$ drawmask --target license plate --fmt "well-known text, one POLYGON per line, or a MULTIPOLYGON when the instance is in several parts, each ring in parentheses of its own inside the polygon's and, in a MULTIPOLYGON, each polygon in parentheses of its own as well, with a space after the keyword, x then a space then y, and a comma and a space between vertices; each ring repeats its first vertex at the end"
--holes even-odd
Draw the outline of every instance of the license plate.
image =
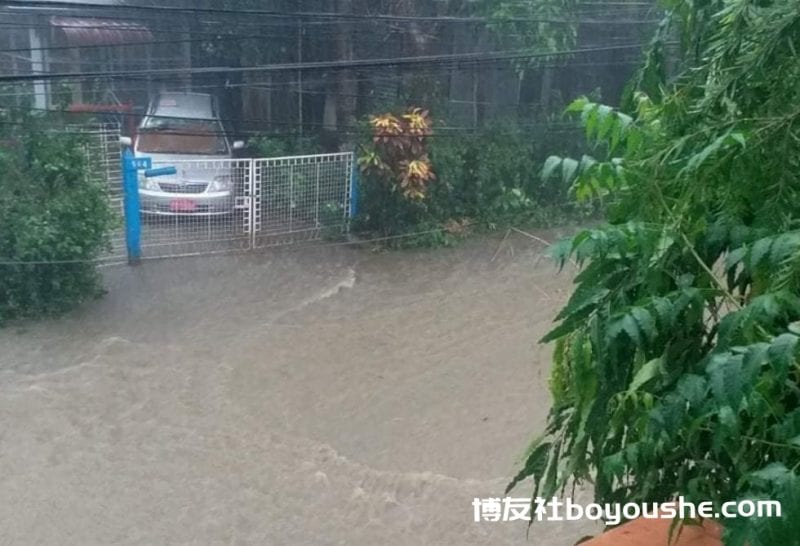
POLYGON ((178 199, 170 201, 170 211, 177 213, 184 213, 195 212, 197 208, 196 202, 186 199, 178 199))

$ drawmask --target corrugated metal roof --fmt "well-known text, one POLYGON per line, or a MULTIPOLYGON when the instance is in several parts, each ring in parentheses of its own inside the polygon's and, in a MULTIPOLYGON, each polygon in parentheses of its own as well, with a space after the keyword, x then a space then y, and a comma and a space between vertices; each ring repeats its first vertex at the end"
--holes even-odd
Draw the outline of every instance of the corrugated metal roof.
POLYGON ((146 43, 151 42, 153 37, 149 29, 141 25, 127 22, 102 19, 66 17, 55 16, 50 18, 51 25, 63 32, 68 45, 73 46, 96 45, 112 45, 146 43))

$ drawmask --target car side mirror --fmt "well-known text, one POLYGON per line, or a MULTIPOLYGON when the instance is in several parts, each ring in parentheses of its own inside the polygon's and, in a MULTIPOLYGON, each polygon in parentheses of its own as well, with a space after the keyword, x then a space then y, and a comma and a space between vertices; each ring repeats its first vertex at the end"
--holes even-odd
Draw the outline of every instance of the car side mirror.
POLYGON ((244 149, 246 145, 244 141, 234 141, 232 145, 232 149, 235 150, 240 150, 244 149))
POLYGON ((120 136, 119 141, 120 146, 131 147, 132 145, 132 139, 129 137, 124 136, 120 136))

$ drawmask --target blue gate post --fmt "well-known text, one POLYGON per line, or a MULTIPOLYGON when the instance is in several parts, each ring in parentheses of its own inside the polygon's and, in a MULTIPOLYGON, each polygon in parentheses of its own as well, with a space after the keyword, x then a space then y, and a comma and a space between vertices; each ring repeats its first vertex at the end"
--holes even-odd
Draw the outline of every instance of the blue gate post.
POLYGON ((128 147, 123 152, 122 161, 124 204, 125 230, 129 265, 135 265, 141 261, 141 229, 140 206, 138 186, 138 171, 134 155, 128 147))
POLYGON ((355 218, 358 212, 359 188, 359 168, 357 162, 354 157, 350 180, 350 203, 349 218, 351 219, 355 218))

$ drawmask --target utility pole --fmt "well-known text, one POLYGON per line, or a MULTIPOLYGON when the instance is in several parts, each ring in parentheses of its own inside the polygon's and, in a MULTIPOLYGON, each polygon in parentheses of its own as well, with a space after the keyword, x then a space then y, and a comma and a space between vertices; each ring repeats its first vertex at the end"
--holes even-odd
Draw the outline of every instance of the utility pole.
MULTIPOLYGON (((31 27, 28 32, 31 51, 31 72, 34 74, 44 74, 46 70, 46 62, 40 36, 35 29, 31 27)), ((43 80, 34 80, 33 85, 33 100, 34 105, 37 109, 44 110, 48 108, 48 102, 47 83, 43 80)))
MULTIPOLYGON (((350 69, 336 71, 338 81, 337 90, 337 125, 342 135, 347 135, 346 128, 353 125, 356 119, 358 84, 356 80, 354 71, 350 69)), ((336 39, 338 59, 351 61, 354 57, 354 32, 353 23, 343 18, 338 24, 338 30, 336 39)), ((337 0, 337 14, 350 15, 355 13, 354 9, 353 0, 337 0)), ((340 147, 348 148, 353 145, 349 140, 353 137, 349 135, 339 140, 340 147)))
POLYGON ((297 75, 298 97, 298 112, 299 134, 302 138, 304 132, 303 125, 303 71, 301 66, 303 61, 303 42, 304 28, 301 20, 298 22, 297 43, 297 50, 298 68, 297 75))

